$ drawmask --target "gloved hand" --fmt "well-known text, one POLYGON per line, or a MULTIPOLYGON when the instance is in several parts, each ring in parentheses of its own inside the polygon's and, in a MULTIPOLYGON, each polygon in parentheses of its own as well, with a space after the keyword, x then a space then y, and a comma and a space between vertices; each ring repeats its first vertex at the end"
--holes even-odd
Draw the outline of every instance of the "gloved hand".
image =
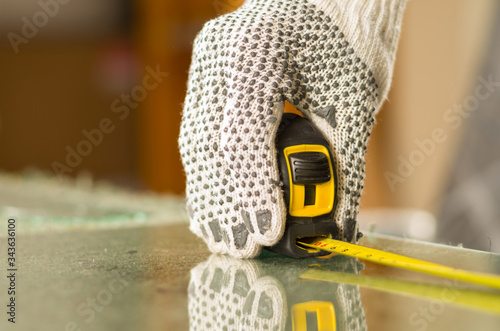
POLYGON ((283 234, 287 213, 280 184, 275 145, 276 134, 286 99, 301 111, 329 140, 337 167, 338 197, 335 218, 343 240, 356 241, 358 202, 363 188, 366 144, 377 112, 388 91, 405 0, 248 0, 237 11, 207 22, 195 41, 179 141, 181 156, 187 177, 186 198, 192 231, 205 240, 212 252, 227 253, 239 257, 253 257, 258 255, 262 247, 274 245, 283 234))

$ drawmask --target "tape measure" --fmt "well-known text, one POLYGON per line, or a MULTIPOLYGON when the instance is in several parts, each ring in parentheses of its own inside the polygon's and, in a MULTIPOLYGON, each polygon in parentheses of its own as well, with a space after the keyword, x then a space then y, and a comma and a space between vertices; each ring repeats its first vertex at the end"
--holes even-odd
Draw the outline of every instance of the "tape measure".
POLYGON ((276 145, 278 153, 278 160, 285 202, 288 208, 286 224, 284 235, 278 243, 271 247, 265 247, 270 251, 296 258, 325 256, 331 253, 337 253, 385 265, 488 286, 500 289, 500 276, 466 271, 378 250, 364 247, 333 239, 339 237, 339 230, 333 218, 337 198, 336 193, 337 186, 336 167, 329 143, 320 131, 306 119, 296 114, 284 114, 277 133, 276 145))
POLYGON ((500 275, 475 272, 463 270, 425 261, 404 256, 379 250, 365 247, 337 240, 326 238, 302 238, 297 241, 297 245, 309 250, 313 252, 317 250, 340 254, 372 262, 388 266, 419 272, 442 277, 495 288, 500 290, 500 275))
POLYGON ((276 253, 292 257, 299 258, 329 254, 322 251, 309 252, 296 245, 296 238, 304 236, 318 236, 322 235, 338 239, 338 229, 333 217, 336 201, 336 169, 330 146, 328 142, 320 131, 311 124, 307 119, 297 115, 288 113, 283 115, 277 134, 276 146, 278 153, 278 161, 285 202, 288 208, 285 231, 280 241, 275 245, 266 249, 276 253))

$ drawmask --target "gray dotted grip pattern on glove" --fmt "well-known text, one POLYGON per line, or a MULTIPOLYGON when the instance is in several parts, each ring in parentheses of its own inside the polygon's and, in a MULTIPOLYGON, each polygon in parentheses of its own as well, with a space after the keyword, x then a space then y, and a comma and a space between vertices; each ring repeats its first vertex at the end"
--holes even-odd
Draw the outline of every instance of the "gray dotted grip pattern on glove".
POLYGON ((331 144, 337 169, 339 203, 335 212, 335 219, 341 231, 341 240, 356 241, 358 202, 363 188, 366 145, 374 119, 374 114, 381 104, 376 78, 333 19, 308 1, 294 0, 254 0, 246 2, 239 10, 207 22, 195 40, 187 94, 185 101, 179 143, 181 155, 187 177, 186 196, 192 231, 203 238, 213 252, 230 254, 239 257, 252 257, 258 255, 262 246, 270 246, 276 243, 283 233, 287 213, 280 184, 275 144, 276 132, 281 119, 285 99, 293 104, 320 129, 331 144))
POLYGON ((287 311, 286 296, 282 287, 275 278, 267 276, 261 277, 259 268, 250 261, 236 260, 226 256, 213 255, 206 261, 201 263, 191 270, 191 278, 188 290, 188 310, 191 330, 283 330, 286 323, 287 311))

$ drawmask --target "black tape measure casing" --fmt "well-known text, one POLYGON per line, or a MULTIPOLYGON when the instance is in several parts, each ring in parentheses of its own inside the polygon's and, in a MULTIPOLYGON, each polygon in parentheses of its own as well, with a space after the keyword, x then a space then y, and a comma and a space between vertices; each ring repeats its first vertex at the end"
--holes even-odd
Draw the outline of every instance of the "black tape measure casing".
POLYGON ((319 252, 296 246, 296 240, 303 237, 316 236, 321 236, 333 238, 338 238, 338 229, 333 217, 336 201, 336 188, 337 182, 335 165, 329 144, 320 131, 315 128, 306 118, 293 114, 284 114, 278 131, 276 145, 278 152, 278 160, 282 183, 285 202, 288 208, 285 232, 281 240, 275 245, 267 249, 280 254, 298 258, 313 256, 325 255, 329 252, 319 252))

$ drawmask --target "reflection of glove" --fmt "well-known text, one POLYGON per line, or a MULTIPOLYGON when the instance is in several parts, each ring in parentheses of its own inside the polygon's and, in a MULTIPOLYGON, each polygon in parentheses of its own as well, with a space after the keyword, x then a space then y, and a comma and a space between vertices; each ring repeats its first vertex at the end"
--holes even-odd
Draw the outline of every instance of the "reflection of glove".
POLYGON ((195 40, 187 95, 185 101, 179 144, 187 179, 186 195, 192 231, 204 238, 212 252, 226 252, 239 257, 252 257, 259 254, 261 246, 271 246, 278 241, 284 230, 286 211, 280 186, 275 145, 276 131, 281 119, 285 99, 293 104, 320 129, 330 142, 337 166, 338 202, 335 219, 341 231, 341 239, 349 241, 356 241, 358 201, 363 187, 366 143, 377 111, 386 95, 390 84, 396 44, 405 0, 247 0, 241 8, 232 13, 208 22, 195 40))
POLYGON ((340 310, 336 312, 337 317, 340 321, 340 326, 339 330, 354 331, 367 331, 366 321, 361 302, 361 298, 359 288, 358 286, 346 285, 339 285, 337 289, 336 296, 337 300, 342 304, 338 306, 340 310))
POLYGON ((284 330, 287 314, 287 305, 284 290, 277 280, 268 276, 260 277, 259 270, 256 265, 249 261, 236 260, 226 256, 212 255, 209 260, 200 264, 192 269, 189 290, 189 302, 190 330, 197 330, 284 330))
MULTIPOLYGON (((308 268, 312 260, 303 260, 293 264, 285 263, 283 259, 266 262, 259 260, 242 260, 220 255, 212 255, 208 260, 199 264, 191 270, 191 277, 188 293, 188 307, 191 330, 279 330, 292 329, 290 324, 294 317, 288 319, 288 310, 297 304, 314 301, 332 302, 335 312, 335 321, 338 330, 353 331, 366 331, 366 324, 358 286, 318 281, 302 281, 299 275, 308 268)), ((353 274, 358 274, 359 265, 355 259, 340 258, 322 263, 322 269, 353 274)))

